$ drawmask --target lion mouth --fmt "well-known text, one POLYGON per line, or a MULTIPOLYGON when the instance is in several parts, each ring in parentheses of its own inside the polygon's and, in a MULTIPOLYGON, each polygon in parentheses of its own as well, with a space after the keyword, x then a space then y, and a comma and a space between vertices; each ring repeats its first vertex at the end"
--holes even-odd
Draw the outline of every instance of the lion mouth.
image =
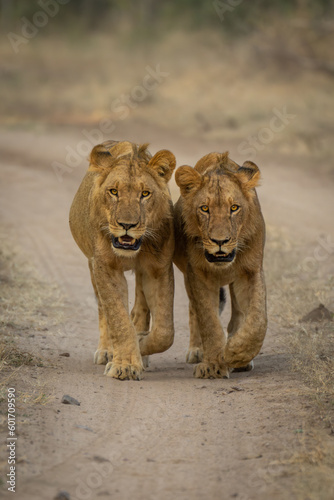
POLYGON ((140 247, 142 242, 142 238, 136 239, 128 235, 123 235, 125 236, 118 237, 112 236, 112 242, 113 246, 117 249, 128 250, 137 251, 140 247))
POLYGON ((206 250, 205 252, 205 256, 208 262, 213 263, 228 262, 232 262, 234 259, 236 254, 236 250, 234 249, 231 253, 227 254, 223 252, 217 252, 216 254, 212 254, 210 253, 206 250))

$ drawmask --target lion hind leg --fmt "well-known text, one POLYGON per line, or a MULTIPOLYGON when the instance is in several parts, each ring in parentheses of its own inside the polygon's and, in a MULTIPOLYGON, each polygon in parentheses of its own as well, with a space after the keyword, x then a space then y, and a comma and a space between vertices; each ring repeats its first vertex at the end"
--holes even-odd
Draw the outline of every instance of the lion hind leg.
POLYGON ((141 277, 144 297, 152 318, 150 331, 145 331, 137 332, 139 340, 140 350, 143 357, 149 355, 166 351, 172 346, 174 339, 173 304, 174 292, 174 277, 172 264, 170 264, 162 271, 158 269, 151 269, 147 272, 143 273, 141 277))
POLYGON ((150 325, 150 310, 144 293, 143 284, 143 278, 141 272, 136 272, 135 298, 135 303, 131 312, 130 317, 132 321, 137 332, 144 332, 149 331, 150 325))
POLYGON ((235 372, 245 372, 252 371, 254 368, 254 362, 252 359, 250 362, 243 366, 236 368, 232 368, 232 371, 235 372))
MULTIPOLYGON (((147 303, 143 288, 142 279, 142 274, 138 272, 136 274, 135 299, 135 303, 132 309, 130 316, 132 322, 134 326, 137 333, 138 334, 148 333, 150 328, 150 323, 151 315, 149 307, 147 303)), ((142 356, 142 360, 144 369, 149 368, 149 356, 142 356)))
POLYGON ((266 296, 263 275, 262 271, 250 277, 241 279, 230 286, 232 301, 232 313, 231 326, 227 343, 224 352, 224 359, 231 368, 240 368, 244 371, 250 371, 253 367, 252 361, 260 351, 265 337, 267 325, 266 304, 266 296), (233 314, 233 307, 235 311, 233 314))
POLYGON ((148 368, 150 363, 149 358, 149 357, 147 354, 146 356, 142 356, 142 361, 144 369, 147 369, 148 368))
POLYGON ((186 362, 189 364, 195 364, 200 363, 203 359, 203 349, 201 348, 193 348, 189 347, 186 357, 186 362))

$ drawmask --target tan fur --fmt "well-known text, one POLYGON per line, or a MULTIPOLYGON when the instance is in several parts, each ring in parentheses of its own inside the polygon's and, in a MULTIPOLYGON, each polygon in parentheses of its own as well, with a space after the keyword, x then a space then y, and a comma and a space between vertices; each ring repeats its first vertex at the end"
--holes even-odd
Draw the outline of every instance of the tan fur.
POLYGON ((190 330, 190 342, 187 358, 188 363, 200 363, 195 366, 194 375, 199 378, 212 378, 227 377, 232 369, 252 369, 252 359, 259 353, 265 336, 267 326, 266 305, 266 295, 262 264, 265 235, 265 226, 255 188, 259 181, 260 175, 258 167, 252 162, 245 162, 241 168, 228 157, 228 153, 210 153, 201 159, 194 168, 183 166, 177 169, 175 178, 181 192, 181 196, 176 204, 174 212, 175 230, 175 247, 174 262, 184 274, 186 288, 189 296, 190 330), (219 317, 219 289, 225 285, 229 285, 232 307, 232 315, 228 327, 228 337, 226 341, 219 317), (230 207, 239 207, 233 213, 230 207))
POLYGON ((140 380, 143 369, 143 356, 165 351, 172 345, 174 336, 173 311, 174 280, 172 262, 174 240, 171 199, 167 184, 175 167, 175 157, 170 151, 162 150, 152 157, 146 145, 138 146, 129 142, 108 141, 93 148, 90 158, 90 165, 75 197, 70 212, 70 227, 75 241, 88 259, 92 282, 98 302, 100 338, 94 361, 98 364, 107 364, 105 373, 114 378, 140 380), (136 273, 136 291, 135 304, 130 316, 128 310, 128 291, 124 272, 131 269, 136 273), (152 322, 150 331, 150 317, 152 322))

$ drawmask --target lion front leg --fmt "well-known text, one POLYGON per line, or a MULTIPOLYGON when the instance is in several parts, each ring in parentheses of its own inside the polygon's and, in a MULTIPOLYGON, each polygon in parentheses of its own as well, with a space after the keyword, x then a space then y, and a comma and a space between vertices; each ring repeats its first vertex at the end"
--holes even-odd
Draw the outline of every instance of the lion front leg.
POLYGON ((194 376, 197 378, 229 378, 229 370, 223 358, 223 354, 225 343, 225 336, 219 318, 219 286, 213 283, 210 277, 206 277, 198 273, 195 275, 188 264, 186 280, 185 280, 190 302, 190 307, 195 315, 203 347, 203 358, 201 362, 194 367, 194 376))
POLYGON ((102 364, 104 365, 111 361, 113 357, 113 352, 111 340, 107 330, 107 324, 103 309, 96 284, 95 278, 93 270, 93 262, 89 260, 89 267, 90 271, 91 279, 98 305, 99 329, 99 340, 98 347, 94 355, 94 364, 102 364))
POLYGON ((123 272, 116 270, 112 270, 102 262, 94 262, 93 269, 94 277, 98 293, 101 303, 106 323, 106 330, 109 341, 113 348, 113 356, 112 361, 108 362, 105 369, 105 375, 122 380, 131 379, 140 381, 143 369, 143 365, 136 332, 128 313, 127 296, 127 284, 123 272))
POLYGON ((152 316, 152 324, 150 332, 143 332, 140 336, 140 350, 143 357, 151 354, 163 352, 170 348, 174 340, 173 302, 174 296, 174 276, 172 264, 167 267, 158 269, 153 268, 146 272, 142 276, 142 283, 144 294, 152 316))
POLYGON ((253 368, 252 360, 259 352, 262 346, 266 332, 267 326, 266 299, 266 293, 263 272, 262 270, 250 276, 237 279, 230 287, 231 291, 232 307, 232 317, 229 326, 229 336, 224 353, 224 357, 230 368, 248 370, 253 368))

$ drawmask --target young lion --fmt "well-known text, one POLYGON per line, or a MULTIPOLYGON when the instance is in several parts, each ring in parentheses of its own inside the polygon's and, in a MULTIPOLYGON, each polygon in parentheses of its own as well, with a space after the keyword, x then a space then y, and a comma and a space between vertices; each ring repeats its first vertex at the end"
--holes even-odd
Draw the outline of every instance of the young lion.
POLYGON ((187 363, 198 363, 194 369, 194 376, 198 378, 216 378, 227 377, 232 369, 253 369, 253 359, 259 352, 265 336, 267 326, 265 285, 262 265, 265 235, 265 226, 255 188, 260 178, 259 169, 254 163, 247 161, 241 167, 231 160, 227 152, 222 154, 212 153, 205 156, 194 167, 184 166, 178 168, 174 176, 182 194, 175 206, 175 247, 174 262, 184 274, 185 283, 190 303, 190 342, 187 358, 187 363), (226 342, 219 316, 219 305, 223 285, 229 285, 232 307, 232 315, 228 327, 228 338, 226 342))
POLYGON ((98 364, 106 364, 105 374, 113 378, 140 380, 143 369, 142 356, 165 351, 172 345, 174 337, 173 312, 174 281, 172 263, 174 247, 174 237, 172 217, 172 204, 167 184, 176 165, 174 154, 164 149, 152 157, 147 149, 147 145, 139 146, 129 142, 108 141, 93 148, 90 158, 90 165, 75 197, 70 212, 70 227, 75 241, 88 259, 92 282, 98 302, 100 338, 94 361, 98 364), (128 291, 124 271, 134 269, 136 276, 136 291, 135 304, 130 317, 128 311, 128 291), (150 315, 152 315, 152 325, 149 333, 150 315))

